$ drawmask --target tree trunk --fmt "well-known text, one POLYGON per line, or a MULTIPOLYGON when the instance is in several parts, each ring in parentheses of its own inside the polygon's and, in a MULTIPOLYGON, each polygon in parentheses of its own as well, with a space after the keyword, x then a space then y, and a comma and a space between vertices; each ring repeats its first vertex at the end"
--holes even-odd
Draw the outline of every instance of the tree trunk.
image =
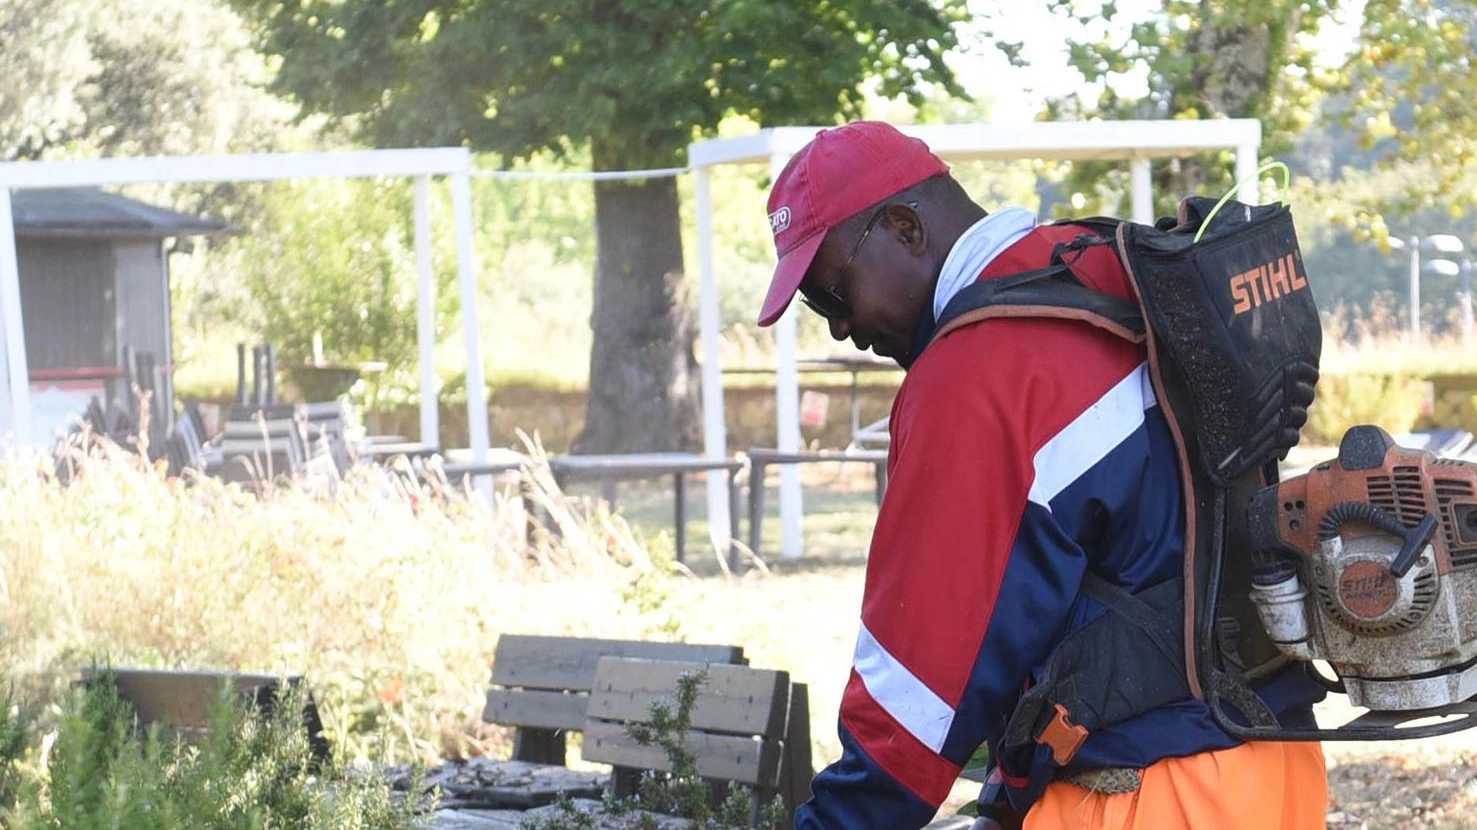
POLYGON ((1200 56, 1200 64, 1192 76, 1192 88, 1197 90, 1202 102, 1203 117, 1244 117, 1255 110, 1257 102, 1264 100, 1269 93, 1271 36, 1266 26, 1219 25, 1207 20, 1190 39, 1190 51, 1200 56))
MULTIPOLYGON (((1252 26, 1217 21, 1208 14, 1188 39, 1188 50, 1195 58, 1197 67, 1177 97, 1184 98, 1185 107, 1198 111, 1202 118, 1232 118, 1255 117, 1259 103, 1265 100, 1270 90, 1271 35, 1266 25, 1252 26)), ((1156 186, 1160 191, 1179 195, 1198 194, 1214 196, 1219 194, 1205 192, 1208 174, 1202 157, 1190 157, 1171 160, 1161 167, 1162 173, 1156 177, 1156 186)), ((1295 18, 1291 25, 1296 28, 1295 18)))
MULTIPOLYGON (((677 186, 673 177, 637 181, 596 181, 597 262, 591 323, 593 335, 586 423, 573 451, 580 453, 606 453, 696 449, 699 440, 700 404, 692 318, 684 278, 677 186)), ((619 161, 597 141, 594 150, 595 169, 618 169, 619 161)))

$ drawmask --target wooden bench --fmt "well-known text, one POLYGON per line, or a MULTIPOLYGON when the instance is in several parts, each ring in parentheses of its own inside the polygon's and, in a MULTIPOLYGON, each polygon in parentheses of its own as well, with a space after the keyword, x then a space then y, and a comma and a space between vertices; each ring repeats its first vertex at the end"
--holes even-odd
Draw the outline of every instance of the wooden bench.
POLYGON ((574 797, 598 797, 608 783, 608 774, 566 770, 567 735, 582 731, 586 725, 587 705, 600 658, 609 655, 719 663, 743 663, 742 647, 732 646, 611 639, 504 634, 497 643, 483 717, 484 722, 514 728, 513 757, 503 762, 480 760, 476 770, 452 771, 443 783, 443 792, 465 800, 480 800, 488 805, 527 808, 552 802, 561 793, 574 797), (462 787, 454 778, 476 778, 476 787, 462 787))
POLYGON ((736 782, 754 788, 755 812, 772 797, 780 797, 787 813, 786 826, 793 822, 794 809, 808 794, 813 771, 810 755, 808 696, 805 684, 792 683, 787 672, 738 665, 606 657, 600 659, 589 702, 582 754, 583 759, 611 764, 615 769, 612 785, 617 798, 635 794, 641 770, 671 771, 671 760, 660 746, 642 744, 628 734, 628 725, 650 722, 653 702, 674 700, 679 677, 706 671, 706 680, 698 689, 685 746, 693 753, 699 775, 713 783, 736 782))
POLYGON ((487 693, 483 721, 515 728, 513 759, 560 765, 566 764, 566 734, 584 729, 589 695, 595 681, 598 661, 605 656, 732 664, 745 662, 741 646, 657 642, 651 641, 507 634, 501 636, 495 649, 491 675, 492 688, 487 693))
POLYGON ((775 465, 818 463, 860 463, 872 465, 874 473, 876 503, 880 505, 887 483, 887 449, 822 450, 787 452, 766 448, 750 448, 746 452, 749 468, 749 513, 748 542, 750 550, 756 555, 761 555, 763 521, 766 495, 765 480, 767 467, 775 465))
MULTIPOLYGON (((303 682, 300 676, 277 677, 269 675, 203 671, 188 671, 139 668, 84 669, 79 684, 87 685, 111 678, 120 698, 131 706, 140 726, 158 725, 170 729, 186 740, 193 740, 208 730, 212 710, 224 694, 230 694, 269 713, 278 698, 279 687, 284 683, 290 688, 298 688, 303 682)), ((302 717, 310 751, 315 761, 321 763, 330 760, 331 751, 315 701, 309 691, 304 697, 302 717)))

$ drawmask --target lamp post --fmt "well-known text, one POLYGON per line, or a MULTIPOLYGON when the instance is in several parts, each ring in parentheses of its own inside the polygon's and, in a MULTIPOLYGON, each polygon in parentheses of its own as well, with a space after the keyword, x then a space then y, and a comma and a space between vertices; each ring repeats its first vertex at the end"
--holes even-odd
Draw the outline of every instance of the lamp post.
POLYGON ((1464 350, 1470 347, 1474 326, 1474 314, 1471 287, 1472 260, 1464 255, 1459 262, 1448 259, 1431 259, 1425 265, 1424 271, 1445 276, 1459 276, 1458 300, 1461 340, 1464 350))
MULTIPOLYGON (((1422 272, 1421 257, 1422 251, 1444 254, 1453 254, 1462 253, 1466 248, 1459 238, 1450 234, 1434 234, 1425 237, 1413 236, 1404 241, 1390 239, 1393 248, 1407 247, 1410 252, 1409 287, 1409 332, 1412 340, 1419 340, 1421 333, 1420 310, 1420 277, 1422 272)), ((1471 293, 1464 287, 1463 296, 1469 298, 1471 293)), ((1468 318, 1463 316, 1464 327, 1468 318)))

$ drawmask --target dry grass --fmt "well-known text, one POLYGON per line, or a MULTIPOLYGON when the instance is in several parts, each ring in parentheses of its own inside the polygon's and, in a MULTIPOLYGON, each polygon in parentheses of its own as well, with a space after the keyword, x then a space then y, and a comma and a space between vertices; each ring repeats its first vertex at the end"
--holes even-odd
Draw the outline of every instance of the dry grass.
POLYGON ((425 759, 488 749, 478 724, 490 655, 502 630, 648 634, 660 628, 659 613, 632 612, 631 599, 660 572, 621 519, 544 490, 545 509, 564 533, 525 543, 522 508, 500 495, 490 505, 372 466, 357 471, 328 496, 279 485, 260 498, 211 478, 186 482, 106 443, 80 442, 69 449, 60 468, 53 458, 29 457, 0 462, 0 615, 0 663, 27 698, 50 700, 90 662, 307 675, 339 746, 425 759))

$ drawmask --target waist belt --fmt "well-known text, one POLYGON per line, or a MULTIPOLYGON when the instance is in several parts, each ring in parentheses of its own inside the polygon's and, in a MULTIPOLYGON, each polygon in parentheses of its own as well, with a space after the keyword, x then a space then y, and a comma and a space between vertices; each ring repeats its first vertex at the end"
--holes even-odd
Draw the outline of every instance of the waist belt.
POLYGON ((1056 780, 1082 787, 1095 792, 1107 794, 1119 794, 1137 792, 1142 783, 1142 770, 1136 768, 1120 767, 1102 767, 1070 771, 1063 769, 1058 771, 1056 780))

